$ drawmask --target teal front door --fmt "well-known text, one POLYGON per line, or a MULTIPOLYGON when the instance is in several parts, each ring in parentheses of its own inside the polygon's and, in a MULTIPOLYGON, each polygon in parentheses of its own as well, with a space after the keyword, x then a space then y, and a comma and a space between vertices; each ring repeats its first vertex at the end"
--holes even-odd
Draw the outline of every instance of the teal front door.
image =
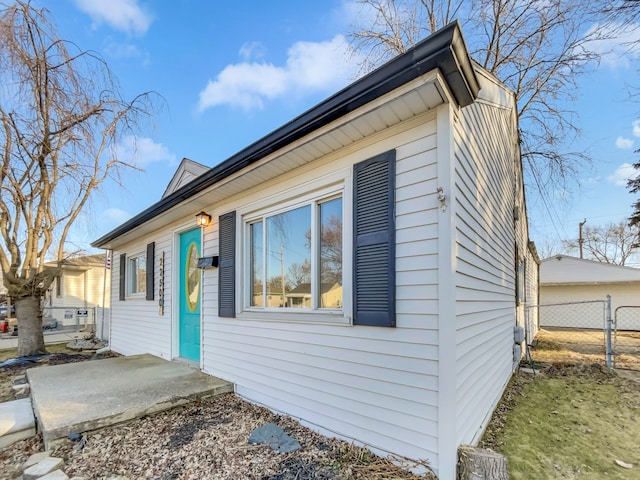
POLYGON ((200 357, 200 306, 201 276, 200 271, 197 267, 197 261, 200 254, 201 232, 199 228, 180 234, 179 299, 179 356, 189 359, 199 361, 200 357))

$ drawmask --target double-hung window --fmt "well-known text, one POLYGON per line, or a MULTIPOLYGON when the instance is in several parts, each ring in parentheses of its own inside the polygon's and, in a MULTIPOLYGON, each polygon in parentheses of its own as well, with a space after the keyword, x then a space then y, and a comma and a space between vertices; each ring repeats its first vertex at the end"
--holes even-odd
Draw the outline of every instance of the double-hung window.
POLYGON ((128 282, 127 286, 129 295, 144 294, 146 291, 146 257, 143 253, 139 255, 129 257, 127 264, 128 282))
POLYGON ((297 309, 303 311, 319 310, 330 311, 341 311, 343 306, 343 200, 340 192, 295 202, 259 213, 245 221, 245 242, 247 283, 244 304, 247 309, 297 309))
POLYGON ((246 206, 237 218, 235 209, 221 214, 219 220, 218 314, 222 318, 266 319, 311 322, 318 320, 339 324, 350 322, 359 326, 395 327, 396 323, 395 296, 395 150, 390 150, 353 165, 352 180, 343 176, 341 180, 336 177, 333 185, 311 192, 302 187, 266 196, 273 206, 266 206, 264 199, 246 206), (345 211, 349 212, 344 230, 345 211), (241 246, 236 245, 237 239, 241 239, 241 246), (241 229, 240 235, 236 235, 237 227, 241 229), (236 274, 241 272, 241 278, 237 279, 236 274), (236 255, 242 255, 239 263, 236 255))

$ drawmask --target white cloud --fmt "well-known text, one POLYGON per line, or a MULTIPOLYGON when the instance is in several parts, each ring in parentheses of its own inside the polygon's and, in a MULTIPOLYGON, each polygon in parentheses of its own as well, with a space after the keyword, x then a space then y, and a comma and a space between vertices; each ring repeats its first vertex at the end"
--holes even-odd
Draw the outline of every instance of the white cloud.
POLYGON ((371 4, 367 2, 362 2, 358 0, 343 0, 333 12, 332 19, 337 25, 341 26, 346 30, 351 30, 355 27, 363 27, 370 28, 378 22, 379 11, 371 4))
POLYGON ((632 122, 632 132, 635 137, 640 137, 640 120, 636 120, 632 122))
POLYGON ((78 8, 88 14, 96 25, 104 23, 109 24, 112 28, 129 33, 134 33, 140 35, 145 34, 152 22, 153 18, 142 6, 138 5, 138 0, 73 0, 78 8))
POLYGON ((161 162, 172 164, 176 164, 176 156, 170 152, 164 145, 154 142, 151 138, 143 137, 126 136, 122 140, 116 147, 115 157, 122 162, 141 168, 145 168, 152 163, 161 162))
POLYGON ((266 53, 266 48, 262 43, 254 41, 250 41, 252 42, 247 42, 242 45, 239 51, 239 55, 245 62, 249 62, 251 60, 263 59, 266 53))
POLYGON ((580 185, 585 186, 598 184, 601 180, 600 176, 592 176, 594 177, 590 177, 584 178, 579 180, 580 185))
POLYGON ((627 150, 625 149, 630 149, 632 148, 634 144, 634 140, 633 139, 629 139, 619 136, 618 136, 616 140, 615 144, 617 148, 627 150))
POLYGON ((601 32, 602 40, 596 40, 590 43, 590 49, 594 52, 600 55, 601 63, 612 69, 621 68, 629 68, 633 61, 640 58, 640 24, 634 23, 627 24, 613 23, 603 28, 601 25, 595 25, 585 34, 588 36, 595 33, 597 29, 602 28, 601 32))
POLYGON ((637 175, 637 173, 632 164, 626 163, 622 163, 607 179, 608 181, 616 186, 626 187, 628 180, 633 177, 637 175))
POLYGON ((147 51, 141 50, 135 45, 110 41, 106 44, 105 49, 106 53, 111 57, 117 59, 140 59, 143 66, 148 66, 151 62, 149 53, 147 51))
MULTIPOLYGON (((285 66, 278 66, 264 62, 244 62, 227 66, 217 76, 215 80, 210 80, 204 89, 200 92, 198 109, 202 111, 218 105, 225 105, 242 108, 246 110, 263 108, 264 101, 287 95, 335 89, 342 87, 352 78, 355 72, 354 66, 355 62, 350 62, 348 41, 341 35, 337 35, 332 40, 324 42, 297 42, 288 51, 288 57, 285 66)), ((244 45, 240 55, 247 55, 244 45)))

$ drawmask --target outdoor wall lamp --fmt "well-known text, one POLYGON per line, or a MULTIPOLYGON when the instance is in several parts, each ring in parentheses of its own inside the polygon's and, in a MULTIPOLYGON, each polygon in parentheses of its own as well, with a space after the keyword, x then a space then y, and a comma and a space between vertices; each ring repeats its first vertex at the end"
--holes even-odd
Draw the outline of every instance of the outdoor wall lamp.
POLYGON ((212 220, 212 217, 203 211, 202 211, 196 215, 196 224, 201 227, 205 227, 210 225, 212 220))

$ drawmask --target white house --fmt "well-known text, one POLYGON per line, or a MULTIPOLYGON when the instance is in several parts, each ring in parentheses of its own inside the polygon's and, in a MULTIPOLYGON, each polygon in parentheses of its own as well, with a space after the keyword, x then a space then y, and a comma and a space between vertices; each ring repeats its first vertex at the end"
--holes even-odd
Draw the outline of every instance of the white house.
POLYGON ((529 246, 514 94, 469 58, 458 24, 454 23, 193 180, 168 193, 158 202, 94 242, 94 246, 114 251, 111 348, 126 355, 147 352, 163 358, 190 362, 210 374, 234 382, 236 394, 292 416, 324 433, 368 445, 374 452, 428 460, 441 479, 454 479, 458 445, 478 441, 521 355, 514 343, 514 327, 523 326, 526 295, 536 296, 526 265, 535 263, 529 246))
MULTIPOLYGON (((540 270, 540 305, 600 301, 604 301, 607 295, 611 295, 611 304, 612 316, 615 317, 616 309, 627 306, 640 307, 640 269, 562 255, 557 255, 542 260, 540 270)), ((543 306, 540 310, 540 324, 544 327, 602 328, 603 324, 602 319, 587 316, 578 308, 564 308, 562 315, 553 314, 554 310, 543 306)), ((621 330, 640 330, 640 309, 629 309, 620 315, 617 328, 621 330)))
POLYGON ((89 326, 99 336, 106 336, 108 332, 108 311, 103 315, 102 309, 104 305, 108 309, 110 302, 111 278, 109 269, 105 269, 105 254, 100 254, 66 258, 60 264, 60 273, 54 280, 49 288, 45 297, 43 314, 46 320, 55 320, 59 325, 64 327, 89 326))

